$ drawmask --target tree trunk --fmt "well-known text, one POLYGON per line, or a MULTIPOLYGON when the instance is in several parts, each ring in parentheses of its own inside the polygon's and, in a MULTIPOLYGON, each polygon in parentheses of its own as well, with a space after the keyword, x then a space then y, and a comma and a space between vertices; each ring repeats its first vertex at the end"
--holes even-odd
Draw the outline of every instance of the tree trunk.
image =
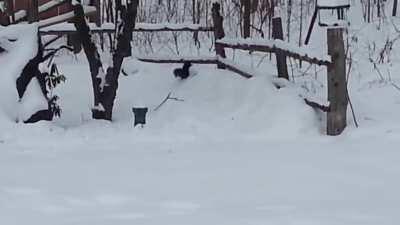
POLYGON ((392 16, 396 16, 397 14, 398 0, 394 0, 393 5, 392 16))
MULTIPOLYGON (((278 76, 279 78, 283 78, 289 80, 289 78, 287 66, 286 56, 282 51, 278 50, 277 50, 276 54, 277 68, 278 72, 278 76)), ((276 17, 272 19, 273 27, 273 39, 283 40, 283 29, 282 20, 280 17, 276 17)))
MULTIPOLYGON (((216 2, 212 4, 212 14, 214 30, 215 41, 219 40, 225 37, 225 34, 223 24, 223 18, 220 13, 220 4, 216 2)), ((215 42, 215 49, 217 56, 221 57, 222 58, 226 58, 226 55, 224 47, 219 44, 215 42)), ((225 69, 225 66, 221 64, 218 64, 218 68, 221 69, 225 69)))
POLYGON ((316 19, 318 15, 318 8, 316 7, 313 14, 309 28, 307 34, 305 42, 305 45, 308 45, 310 40, 311 36, 316 20, 316 19))
POLYGON ((250 31, 251 25, 251 1, 249 0, 242 0, 242 7, 244 11, 243 16, 243 37, 245 38, 249 38, 251 30, 250 31))
POLYGON ((74 6, 74 11, 75 15, 74 24, 78 33, 79 33, 81 43, 88 61, 91 74, 94 97, 94 107, 92 110, 92 118, 97 119, 112 120, 112 113, 118 87, 118 80, 122 64, 125 57, 130 56, 131 48, 130 42, 132 39, 132 34, 135 24, 137 14, 138 0, 133 0, 127 4, 127 7, 121 6, 121 14, 123 22, 123 26, 117 38, 117 47, 112 57, 112 66, 108 67, 106 71, 103 70, 101 59, 96 46, 91 39, 90 31, 85 19, 82 5, 78 4, 74 6))
POLYGON ((287 20, 286 29, 287 35, 286 33, 287 37, 287 41, 290 42, 290 32, 292 13, 292 0, 288 0, 287 11, 287 20))

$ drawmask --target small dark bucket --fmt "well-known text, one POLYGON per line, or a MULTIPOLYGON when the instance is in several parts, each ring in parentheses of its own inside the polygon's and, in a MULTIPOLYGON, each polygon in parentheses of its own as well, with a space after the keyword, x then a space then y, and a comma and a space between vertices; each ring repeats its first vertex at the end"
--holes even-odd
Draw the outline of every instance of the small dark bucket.
POLYGON ((144 126, 146 123, 146 115, 148 111, 148 110, 147 106, 146 108, 132 108, 132 110, 134 114, 134 127, 136 127, 138 125, 144 126))

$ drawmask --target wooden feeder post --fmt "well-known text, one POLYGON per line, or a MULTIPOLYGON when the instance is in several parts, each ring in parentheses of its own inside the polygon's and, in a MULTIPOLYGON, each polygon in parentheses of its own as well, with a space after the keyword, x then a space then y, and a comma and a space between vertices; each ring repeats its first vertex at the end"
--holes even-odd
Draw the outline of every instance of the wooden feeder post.
POLYGON ((31 0, 27 2, 29 2, 28 9, 28 22, 31 23, 37 22, 39 19, 39 9, 38 11, 39 5, 38 0, 31 0))
MULTIPOLYGON (((281 50, 277 50, 276 55, 277 68, 278 72, 278 76, 279 78, 283 78, 289 80, 289 76, 288 73, 286 56, 281 50)), ((276 39, 283 40, 283 33, 282 20, 280 17, 276 17, 272 19, 272 33, 273 39, 276 39)))
POLYGON ((343 28, 328 28, 327 36, 328 44, 328 53, 331 57, 332 63, 328 65, 328 100, 330 103, 330 108, 327 114, 327 134, 332 136, 339 135, 342 133, 346 126, 347 115, 348 97, 347 93, 346 70, 345 53, 343 35, 343 28))
MULTIPOLYGON (((223 18, 220 13, 220 4, 216 2, 212 4, 212 15, 214 28, 215 44, 216 55, 222 58, 226 58, 226 55, 225 50, 223 46, 217 43, 217 40, 219 40, 225 37, 225 34, 223 26, 223 18)), ((221 69, 225 69, 225 66, 218 64, 218 68, 221 69)))

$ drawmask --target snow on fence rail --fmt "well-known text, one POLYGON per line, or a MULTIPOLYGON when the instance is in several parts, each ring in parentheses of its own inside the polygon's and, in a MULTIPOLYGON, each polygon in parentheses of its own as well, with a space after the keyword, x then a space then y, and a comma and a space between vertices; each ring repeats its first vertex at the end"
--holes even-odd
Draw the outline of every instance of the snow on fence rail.
MULTIPOLYGON (((134 32, 152 32, 173 31, 177 31, 200 32, 210 32, 215 31, 213 27, 202 26, 198 24, 192 24, 184 23, 180 24, 164 23, 159 24, 145 23, 137 23, 134 29, 134 32)), ((40 35, 63 35, 72 33, 76 32, 74 25, 70 23, 60 23, 51 26, 45 27, 40 30, 40 35)), ((115 23, 105 23, 98 27, 95 23, 88 23, 92 33, 115 33, 115 23)))
POLYGON ((350 1, 348 0, 317 0, 317 7, 321 9, 330 9, 345 8, 349 8, 350 6, 350 1))
MULTIPOLYGON (((67 0, 53 0, 39 6, 38 8, 38 12, 39 14, 44 13, 55 8, 64 4, 65 3, 67 3, 67 0)), ((19 22, 27 18, 27 11, 25 10, 21 10, 15 13, 15 18, 16 22, 19 22)))
MULTIPOLYGON (((40 29, 40 34, 43 35, 64 35, 76 32, 76 29, 73 23, 72 23, 62 22, 64 23, 55 24, 50 26, 44 27, 40 29)), ((94 23, 88 23, 91 32, 96 33, 110 33, 115 32, 115 25, 112 23, 105 23, 100 26, 101 27, 98 26, 94 23)))
POLYGON ((182 23, 181 24, 167 23, 154 24, 150 23, 137 23, 134 31, 154 32, 167 31, 187 31, 198 32, 196 31, 209 32, 214 31, 213 27, 202 26, 198 24, 182 23))
POLYGON ((218 57, 216 56, 174 56, 168 55, 164 56, 156 55, 149 55, 143 56, 145 55, 140 55, 135 57, 137 58, 137 59, 144 62, 153 63, 182 63, 189 62, 197 64, 217 64, 218 62, 218 57))
MULTIPOLYGON (((75 16, 74 12, 73 11, 71 12, 65 13, 58 16, 53 17, 43 20, 41 20, 38 22, 39 28, 42 28, 68 21, 69 20, 73 19, 75 16)), ((83 6, 85 15, 89 15, 95 13, 97 9, 93 6, 83 6)))
POLYGON ((319 56, 311 53, 311 49, 303 47, 299 47, 281 40, 256 39, 234 39, 224 38, 215 42, 225 48, 229 48, 253 51, 270 52, 274 52, 281 51, 287 56, 314 64, 323 65, 329 65, 331 62, 331 57, 328 55, 319 56))

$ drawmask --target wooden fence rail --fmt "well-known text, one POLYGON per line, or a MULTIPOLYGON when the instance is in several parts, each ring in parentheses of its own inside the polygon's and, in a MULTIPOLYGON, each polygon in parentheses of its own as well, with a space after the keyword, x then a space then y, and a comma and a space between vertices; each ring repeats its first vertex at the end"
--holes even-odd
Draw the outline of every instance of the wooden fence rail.
POLYGON ((225 48, 229 48, 242 50, 253 51, 265 52, 272 53, 281 52, 285 55, 292 58, 308 62, 314 64, 326 66, 331 63, 330 56, 321 57, 313 56, 306 52, 304 49, 289 45, 289 44, 280 40, 264 40, 259 39, 255 40, 249 39, 223 39, 216 42, 225 48))
MULTIPOLYGON (((197 24, 166 24, 137 23, 133 32, 213 32, 215 28, 211 27, 201 26, 197 24)), ((40 29, 40 35, 65 35, 72 34, 76 32, 76 30, 73 24, 67 23, 61 23, 54 25, 50 26, 40 29)), ((93 23, 88 23, 92 33, 115 33, 116 29, 115 24, 111 23, 103 23, 100 27, 93 23)))

